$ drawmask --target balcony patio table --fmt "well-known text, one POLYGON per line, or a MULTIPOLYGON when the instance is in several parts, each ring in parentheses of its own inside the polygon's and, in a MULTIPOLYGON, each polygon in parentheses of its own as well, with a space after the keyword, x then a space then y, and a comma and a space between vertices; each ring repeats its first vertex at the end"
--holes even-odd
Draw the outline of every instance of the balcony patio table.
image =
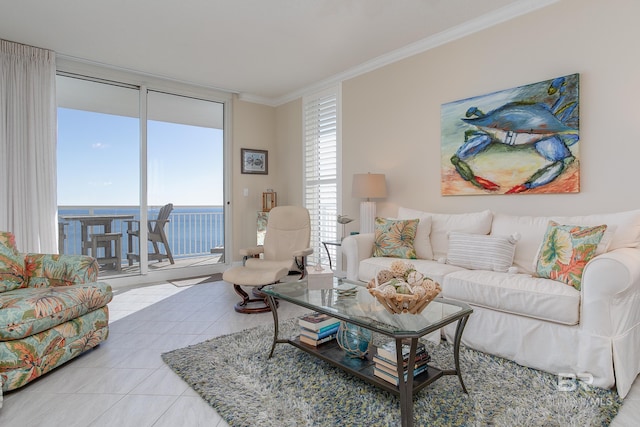
MULTIPOLYGON (((91 247, 91 242, 90 238, 89 227, 103 227, 103 233, 111 233, 112 225, 113 221, 118 220, 129 220, 134 219, 134 215, 128 214, 99 214, 95 215, 65 215, 58 217, 62 220, 67 221, 78 221, 81 225, 81 249, 83 255, 88 255, 91 247)), ((64 235, 59 237, 63 239, 64 235)))

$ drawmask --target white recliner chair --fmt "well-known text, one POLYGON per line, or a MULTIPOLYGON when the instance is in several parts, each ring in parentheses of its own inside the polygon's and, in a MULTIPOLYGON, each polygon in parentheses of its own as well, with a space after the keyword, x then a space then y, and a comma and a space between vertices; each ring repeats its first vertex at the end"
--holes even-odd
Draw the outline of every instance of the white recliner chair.
POLYGON ((307 256, 314 252, 310 247, 310 217, 307 208, 295 206, 280 206, 274 208, 270 211, 263 245, 240 250, 240 254, 244 257, 242 266, 233 267, 223 272, 223 280, 233 284, 235 292, 243 299, 235 305, 235 311, 243 313, 257 313, 271 311, 265 296, 260 290, 264 286, 278 282, 291 272, 299 272, 304 276, 307 256), (258 298, 250 298, 242 286, 253 287, 253 295, 258 298))

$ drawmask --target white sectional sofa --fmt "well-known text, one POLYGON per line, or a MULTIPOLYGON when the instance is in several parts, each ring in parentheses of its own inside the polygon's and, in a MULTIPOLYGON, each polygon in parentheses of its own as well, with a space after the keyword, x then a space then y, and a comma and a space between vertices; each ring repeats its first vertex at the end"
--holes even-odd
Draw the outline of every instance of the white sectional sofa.
MULTIPOLYGON (((640 211, 570 217, 517 216, 486 211, 462 214, 427 213, 400 207, 397 219, 420 219, 414 242, 417 259, 406 259, 419 271, 440 283, 443 289, 441 296, 467 302, 474 309, 462 338, 463 345, 509 359, 522 365, 557 374, 569 374, 588 380, 592 377, 594 386, 608 388, 615 387, 622 398, 627 394, 640 369, 640 211), (606 224, 607 228, 593 258, 584 267, 579 289, 562 282, 537 276, 535 267, 550 220, 562 225, 596 226, 606 224), (453 231, 471 237, 476 235, 517 239, 512 264, 509 269, 478 266, 460 267, 461 254, 449 249, 449 237, 453 231)), ((341 246, 347 262, 347 278, 367 282, 398 258, 383 256, 373 257, 374 233, 346 237, 341 246)), ((453 338, 454 328, 445 328, 444 333, 449 340, 453 338)), ((476 253, 489 253, 476 247, 476 253)))

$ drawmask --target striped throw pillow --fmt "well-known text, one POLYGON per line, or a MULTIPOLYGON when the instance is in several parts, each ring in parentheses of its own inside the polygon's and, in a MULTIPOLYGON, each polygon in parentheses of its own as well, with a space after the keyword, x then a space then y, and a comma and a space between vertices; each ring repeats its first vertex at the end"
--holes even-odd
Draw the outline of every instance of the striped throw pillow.
POLYGON ((514 257, 516 244, 519 236, 505 236, 483 235, 455 232, 449 232, 449 244, 446 263, 469 269, 488 270, 500 272, 507 272, 512 265, 514 257))

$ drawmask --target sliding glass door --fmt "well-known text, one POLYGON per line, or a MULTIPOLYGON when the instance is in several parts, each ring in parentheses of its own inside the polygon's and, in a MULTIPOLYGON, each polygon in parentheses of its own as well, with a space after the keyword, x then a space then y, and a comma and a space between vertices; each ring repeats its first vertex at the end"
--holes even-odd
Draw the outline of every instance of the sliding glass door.
MULTIPOLYGON (((153 221, 161 207, 170 204, 174 205, 169 221, 165 227, 166 235, 175 265, 184 267, 195 264, 216 263, 223 260, 224 242, 224 207, 223 104, 219 103, 153 91, 149 91, 147 99, 147 194, 148 216, 153 221)), ((155 261, 155 248, 149 243, 149 269, 167 268, 166 261, 155 261)))
POLYGON ((224 103, 149 90, 144 87, 59 75, 57 79, 58 101, 58 189, 60 253, 87 253, 98 259, 101 276, 122 276, 153 273, 159 278, 191 276, 221 269, 225 249, 224 172, 224 103))

